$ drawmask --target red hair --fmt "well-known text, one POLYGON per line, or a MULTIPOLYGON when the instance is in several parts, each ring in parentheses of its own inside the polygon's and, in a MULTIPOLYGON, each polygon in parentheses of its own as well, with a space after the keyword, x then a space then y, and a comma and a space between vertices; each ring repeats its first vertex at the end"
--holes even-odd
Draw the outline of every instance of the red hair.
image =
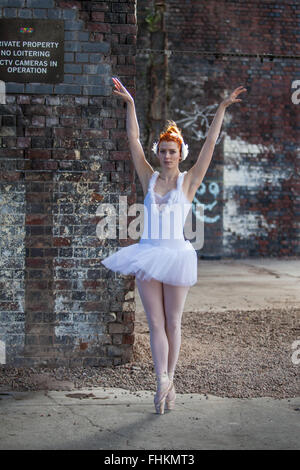
POLYGON ((182 134, 181 133, 181 129, 179 129, 174 121, 168 120, 168 123, 165 128, 164 131, 160 134, 158 146, 163 141, 169 141, 167 142, 173 141, 177 143, 179 147, 180 153, 181 155, 181 147, 183 140, 182 134))

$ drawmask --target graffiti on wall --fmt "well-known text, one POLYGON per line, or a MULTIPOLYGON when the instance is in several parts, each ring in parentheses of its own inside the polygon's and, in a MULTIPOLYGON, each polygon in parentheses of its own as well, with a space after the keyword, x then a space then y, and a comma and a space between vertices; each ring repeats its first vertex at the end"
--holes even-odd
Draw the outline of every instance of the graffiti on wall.
POLYGON ((212 224, 216 222, 220 219, 220 215, 213 216, 209 215, 214 210, 217 205, 217 197, 220 191, 218 183, 214 182, 210 182, 207 186, 203 181, 199 188, 196 192, 192 205, 192 211, 196 218, 200 219, 203 222, 212 224), (207 191, 213 198, 213 202, 205 204, 201 203, 198 198, 204 195, 207 191), (202 211, 196 211, 198 205, 202 205, 203 209, 202 211), (203 212, 204 216, 201 215, 203 212))
MULTIPOLYGON (((184 116, 182 119, 176 120, 176 123, 182 128, 188 128, 189 133, 191 138, 198 141, 203 140, 207 137, 208 132, 210 125, 210 118, 214 117, 217 107, 218 109, 219 103, 207 106, 201 109, 198 104, 194 101, 192 101, 193 109, 190 111, 181 110, 177 108, 175 111, 180 114, 184 116)), ((226 134, 225 131, 222 131, 217 139, 216 144, 218 144, 226 134)), ((225 114, 224 118, 224 122, 226 121, 225 114)))

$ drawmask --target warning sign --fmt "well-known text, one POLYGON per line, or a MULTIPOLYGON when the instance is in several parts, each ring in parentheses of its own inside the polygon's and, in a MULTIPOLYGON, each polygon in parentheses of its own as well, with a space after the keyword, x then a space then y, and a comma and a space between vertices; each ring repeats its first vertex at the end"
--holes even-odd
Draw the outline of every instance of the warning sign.
POLYGON ((0 80, 6 82, 39 83, 56 83, 63 82, 64 77, 64 21, 60 20, 14 19, 0 19, 0 80))

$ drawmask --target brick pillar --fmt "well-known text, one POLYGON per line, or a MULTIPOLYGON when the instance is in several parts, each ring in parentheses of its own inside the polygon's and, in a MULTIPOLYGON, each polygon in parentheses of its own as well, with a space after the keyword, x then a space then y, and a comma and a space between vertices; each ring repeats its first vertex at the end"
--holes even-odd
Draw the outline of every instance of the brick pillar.
POLYGON ((126 109, 112 94, 113 85, 111 77, 115 75, 126 83, 134 95, 135 85, 136 17, 134 0, 101 2, 69 0, 0 0, 0 13, 2 18, 18 18, 59 19, 64 21, 65 44, 64 55, 64 77, 62 83, 6 83, 6 102, 0 105, 1 127, 0 138, 1 200, 6 202, 1 214, 1 254, 0 339, 5 344, 7 364, 115 365, 130 360, 134 338, 134 277, 118 276, 101 265, 101 259, 121 244, 119 240, 98 239, 96 229, 100 218, 96 213, 100 204, 106 202, 114 203, 118 213, 119 195, 127 195, 129 201, 134 202, 135 187, 133 166, 131 162, 126 139, 126 109))

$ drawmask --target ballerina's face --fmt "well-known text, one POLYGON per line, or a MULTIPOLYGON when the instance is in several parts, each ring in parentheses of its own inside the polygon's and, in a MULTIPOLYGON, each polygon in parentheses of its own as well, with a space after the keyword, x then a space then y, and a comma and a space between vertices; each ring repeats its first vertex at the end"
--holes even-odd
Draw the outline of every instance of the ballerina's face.
POLYGON ((166 168, 170 168, 176 166, 181 160, 179 145, 174 141, 162 141, 159 146, 159 149, 158 156, 160 160, 161 166, 165 166, 166 168))

